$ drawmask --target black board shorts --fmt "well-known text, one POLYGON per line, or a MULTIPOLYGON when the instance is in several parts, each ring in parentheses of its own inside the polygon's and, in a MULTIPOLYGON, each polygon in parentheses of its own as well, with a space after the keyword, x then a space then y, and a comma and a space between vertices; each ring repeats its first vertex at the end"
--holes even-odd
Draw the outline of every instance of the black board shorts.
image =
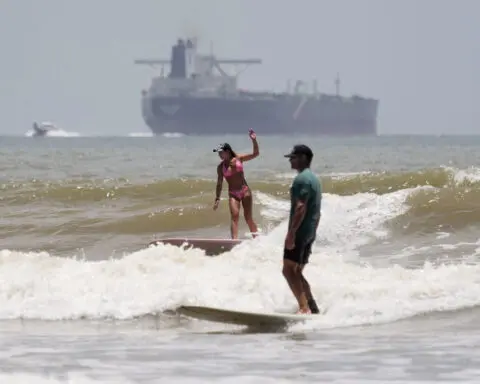
POLYGON ((312 247, 314 240, 306 241, 301 239, 295 241, 295 246, 292 250, 284 249, 284 258, 299 264, 304 265, 309 262, 309 257, 312 251, 312 247))

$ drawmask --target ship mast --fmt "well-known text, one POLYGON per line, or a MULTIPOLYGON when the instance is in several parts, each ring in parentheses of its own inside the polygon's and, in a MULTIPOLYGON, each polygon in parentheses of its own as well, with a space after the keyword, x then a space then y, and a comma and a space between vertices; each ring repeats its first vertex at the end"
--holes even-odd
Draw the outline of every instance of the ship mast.
POLYGON ((335 81, 336 93, 337 98, 340 94, 340 79, 338 71, 337 74, 335 81))

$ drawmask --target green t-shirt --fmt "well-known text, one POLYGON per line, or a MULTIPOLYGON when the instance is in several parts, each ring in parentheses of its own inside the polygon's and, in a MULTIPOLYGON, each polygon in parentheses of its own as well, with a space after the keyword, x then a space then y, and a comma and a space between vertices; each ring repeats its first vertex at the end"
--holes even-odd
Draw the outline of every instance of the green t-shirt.
POLYGON ((310 169, 306 168, 296 176, 290 189, 291 203, 289 226, 290 228, 295 209, 296 204, 298 200, 306 201, 306 210, 304 218, 299 228, 296 233, 296 239, 302 241, 302 240, 306 241, 314 238, 315 234, 316 223, 320 215, 322 194, 322 190, 320 182, 310 169))

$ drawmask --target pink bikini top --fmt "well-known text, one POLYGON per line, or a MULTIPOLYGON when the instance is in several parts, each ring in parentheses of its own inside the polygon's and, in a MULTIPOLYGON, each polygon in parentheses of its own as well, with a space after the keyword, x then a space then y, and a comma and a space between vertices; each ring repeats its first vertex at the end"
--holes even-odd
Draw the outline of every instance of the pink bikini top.
POLYGON ((243 170, 243 165, 241 161, 237 159, 236 159, 235 163, 236 167, 234 170, 227 168, 229 167, 224 165, 226 164, 223 164, 223 174, 225 178, 230 176, 234 174, 235 173, 242 172, 243 170))

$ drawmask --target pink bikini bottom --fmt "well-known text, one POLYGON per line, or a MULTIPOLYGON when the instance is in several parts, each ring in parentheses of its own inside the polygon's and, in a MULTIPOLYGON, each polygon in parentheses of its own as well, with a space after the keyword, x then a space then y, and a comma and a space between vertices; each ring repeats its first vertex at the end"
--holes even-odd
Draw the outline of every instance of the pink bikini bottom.
POLYGON ((242 201, 245 196, 249 190, 249 186, 245 185, 239 190, 229 190, 229 196, 237 200, 238 201, 242 201))

